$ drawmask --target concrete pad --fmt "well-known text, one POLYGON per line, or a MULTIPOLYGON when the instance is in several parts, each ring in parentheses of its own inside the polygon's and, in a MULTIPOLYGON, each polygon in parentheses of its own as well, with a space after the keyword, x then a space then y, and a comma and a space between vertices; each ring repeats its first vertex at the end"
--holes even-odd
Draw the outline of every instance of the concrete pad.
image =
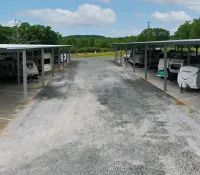
MULTIPOLYGON (((0 82, 0 130, 9 122, 7 121, 13 120, 18 112, 25 108, 23 96, 23 84, 18 85, 16 82, 17 81, 7 81, 3 82, 4 81, 0 82)), ((42 83, 40 75, 37 83, 34 79, 34 81, 28 83, 28 101, 32 100, 42 89, 42 83)), ((51 72, 47 73, 45 73, 45 87, 51 80, 52 82, 51 72)))

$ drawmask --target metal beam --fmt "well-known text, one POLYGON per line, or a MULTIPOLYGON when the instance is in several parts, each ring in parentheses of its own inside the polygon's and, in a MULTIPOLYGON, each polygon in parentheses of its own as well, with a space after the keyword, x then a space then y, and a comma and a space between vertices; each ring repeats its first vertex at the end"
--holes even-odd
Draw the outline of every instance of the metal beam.
POLYGON ((136 61, 135 58, 136 60, 135 55, 135 44, 133 47, 133 72, 135 72, 136 65, 135 64, 136 61))
POLYGON ((26 52, 24 49, 23 54, 23 84, 24 98, 24 104, 27 104, 28 100, 27 95, 27 73, 26 58, 26 52))
POLYGON ((198 56, 198 45, 196 45, 196 56, 198 56))
POLYGON ((167 91, 167 44, 165 44, 164 49, 164 91, 167 91))
POLYGON ((52 48, 52 49, 52 77, 54 77, 55 66, 54 65, 55 60, 54 57, 55 59, 54 48, 52 48))
POLYGON ((20 63, 19 52, 17 52, 17 81, 19 85, 20 83, 20 63))
POLYGON ((41 55, 42 69, 42 87, 46 86, 45 85, 44 80, 44 49, 41 49, 41 55))
POLYGON ((145 45, 145 79, 147 79, 147 45, 145 45))
POLYGON ((127 55, 128 47, 126 44, 126 69, 128 65, 127 66, 128 62, 127 55))
POLYGON ((188 46, 187 59, 187 65, 190 65, 190 51, 191 47, 189 46, 188 46))

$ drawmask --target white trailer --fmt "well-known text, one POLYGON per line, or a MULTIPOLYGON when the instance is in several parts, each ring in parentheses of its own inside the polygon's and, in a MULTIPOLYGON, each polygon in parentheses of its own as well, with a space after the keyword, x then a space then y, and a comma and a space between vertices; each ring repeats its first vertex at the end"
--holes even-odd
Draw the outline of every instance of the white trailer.
POLYGON ((178 80, 179 87, 183 88, 187 88, 188 87, 192 89, 200 89, 200 65, 195 65, 197 66, 185 66, 180 68, 180 72, 178 73, 178 77, 177 82, 178 80))
MULTIPOLYGON (((157 75, 159 77, 164 78, 164 58, 160 58, 158 66, 157 75)), ((168 71, 170 62, 170 58, 167 58, 167 78, 168 76, 168 71)))
POLYGON ((169 80, 173 81, 177 80, 177 78, 180 68, 186 65, 186 59, 180 58, 173 58, 170 60, 169 67, 168 76, 169 80))
POLYGON ((44 53, 44 71, 47 72, 51 71, 52 69, 52 64, 51 63, 52 57, 51 53, 44 53))
MULTIPOLYGON (((3 60, 1 61, 0 62, 0 73, 1 77, 6 77, 10 78, 18 76, 17 75, 17 68, 16 61, 12 60, 3 60)), ((36 78, 37 80, 38 76, 38 69, 34 61, 32 60, 27 60, 26 66, 27 68, 27 77, 30 78, 36 78)), ((22 74, 23 69, 22 60, 20 66, 20 71, 21 73, 20 74, 22 78, 23 72, 22 74)))

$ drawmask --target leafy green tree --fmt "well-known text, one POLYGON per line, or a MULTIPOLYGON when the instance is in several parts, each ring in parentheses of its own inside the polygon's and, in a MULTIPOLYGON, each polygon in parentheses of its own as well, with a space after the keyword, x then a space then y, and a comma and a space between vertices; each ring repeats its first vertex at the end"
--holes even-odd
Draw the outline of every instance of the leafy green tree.
POLYGON ((191 34, 192 25, 193 25, 190 21, 186 21, 185 23, 180 26, 177 30, 174 35, 176 39, 189 39, 191 34))
POLYGON ((157 41, 168 40, 170 37, 170 32, 167 30, 160 28, 149 28, 151 29, 146 29, 143 31, 141 33, 138 37, 138 41, 157 41))
POLYGON ((0 25, 0 43, 3 44, 9 44, 10 43, 10 39, 6 36, 11 36, 13 32, 13 29, 11 27, 7 27, 3 26, 0 25))
POLYGON ((190 38, 197 39, 199 39, 200 37, 200 18, 198 19, 194 19, 192 25, 191 29, 190 38))

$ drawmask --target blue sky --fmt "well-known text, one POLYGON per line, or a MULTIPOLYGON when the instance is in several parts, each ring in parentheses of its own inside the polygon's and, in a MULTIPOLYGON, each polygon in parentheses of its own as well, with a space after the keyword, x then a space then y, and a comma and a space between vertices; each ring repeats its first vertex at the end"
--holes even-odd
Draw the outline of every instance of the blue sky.
POLYGON ((200 12, 200 0, 58 0, 54 1, 40 0, 29 1, 25 0, 12 1, 8 0, 1 0, 1 25, 11 25, 12 21, 15 17, 19 20, 28 22, 32 24, 38 24, 49 25, 55 30, 64 35, 83 34, 93 34, 109 36, 113 37, 134 35, 138 34, 147 27, 147 21, 151 22, 151 27, 158 27, 167 29, 173 34, 176 30, 178 26, 186 20, 190 20, 194 18, 199 18, 200 12))

